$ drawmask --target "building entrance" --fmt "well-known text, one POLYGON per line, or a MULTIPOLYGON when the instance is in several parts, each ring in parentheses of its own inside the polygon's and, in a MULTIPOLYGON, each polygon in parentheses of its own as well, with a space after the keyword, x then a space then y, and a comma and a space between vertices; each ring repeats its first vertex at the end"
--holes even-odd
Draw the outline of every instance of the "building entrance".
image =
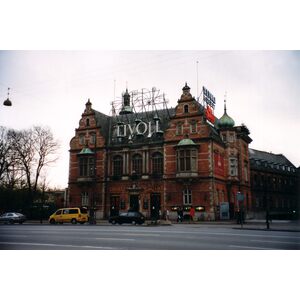
POLYGON ((114 216, 119 214, 119 196, 111 196, 110 203, 110 216, 114 216))
POLYGON ((161 205, 161 203, 160 194, 151 194, 150 201, 150 206, 151 212, 150 214, 151 220, 155 220, 159 219, 159 212, 161 205))
POLYGON ((133 211, 139 211, 139 195, 130 195, 130 210, 133 211))

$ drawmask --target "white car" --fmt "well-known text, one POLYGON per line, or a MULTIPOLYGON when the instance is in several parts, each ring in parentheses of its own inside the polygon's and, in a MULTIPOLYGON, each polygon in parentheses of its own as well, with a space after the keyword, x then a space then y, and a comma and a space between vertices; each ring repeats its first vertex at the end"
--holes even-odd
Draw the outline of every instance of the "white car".
POLYGON ((25 215, 21 214, 22 213, 9 212, 8 213, 4 213, 4 214, 0 216, 0 223, 3 223, 8 224, 6 223, 12 224, 17 223, 22 224, 26 219, 25 215))

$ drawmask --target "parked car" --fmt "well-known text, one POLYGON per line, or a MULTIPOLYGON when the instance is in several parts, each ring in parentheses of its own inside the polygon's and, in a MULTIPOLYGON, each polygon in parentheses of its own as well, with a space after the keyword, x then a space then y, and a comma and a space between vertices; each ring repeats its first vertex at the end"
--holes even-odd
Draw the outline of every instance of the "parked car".
POLYGON ((71 222, 72 224, 76 224, 78 221, 81 225, 88 221, 88 217, 87 210, 86 208, 81 208, 75 207, 73 208, 65 208, 59 209, 49 217, 49 223, 52 224, 58 223, 62 224, 67 222, 71 222))
POLYGON ((12 212, 7 212, 9 213, 5 213, 0 216, 0 223, 11 224, 17 223, 21 224, 26 221, 26 216, 20 213, 12 212))
POLYGON ((117 223, 121 225, 122 223, 137 224, 143 224, 145 221, 145 217, 142 213, 138 212, 128 211, 130 212, 120 213, 120 214, 116 216, 112 216, 109 218, 109 222, 113 224, 117 224, 117 223))

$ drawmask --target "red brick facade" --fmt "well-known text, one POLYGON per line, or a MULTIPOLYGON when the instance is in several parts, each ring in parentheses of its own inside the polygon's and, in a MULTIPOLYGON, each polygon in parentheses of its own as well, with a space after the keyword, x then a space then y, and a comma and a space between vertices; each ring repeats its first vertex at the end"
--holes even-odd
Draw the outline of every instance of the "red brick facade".
POLYGON ((138 210, 145 214, 147 218, 162 216, 168 211, 170 219, 177 219, 177 207, 184 208, 187 214, 192 205, 196 210, 195 218, 201 220, 213 220, 227 217, 220 210, 220 206, 227 203, 231 219, 238 209, 237 202, 237 192, 244 195, 244 211, 251 212, 250 169, 248 145, 251 141, 248 129, 244 126, 219 126, 217 118, 214 125, 207 121, 204 107, 191 96, 189 87, 186 85, 175 109, 169 112, 159 111, 151 115, 147 114, 135 116, 135 114, 124 115, 117 118, 109 117, 92 109, 89 100, 79 123, 79 127, 70 143, 69 199, 68 204, 74 206, 87 206, 95 210, 97 218, 106 218, 111 214, 130 209, 138 210), (125 136, 127 132, 132 133, 132 139, 125 136), (161 162, 162 157, 162 172, 158 172, 161 162))

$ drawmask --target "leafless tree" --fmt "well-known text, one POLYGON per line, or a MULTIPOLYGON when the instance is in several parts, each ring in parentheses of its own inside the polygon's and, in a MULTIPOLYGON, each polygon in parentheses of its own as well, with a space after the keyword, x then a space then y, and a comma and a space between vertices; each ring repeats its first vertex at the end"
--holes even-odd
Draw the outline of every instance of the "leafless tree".
POLYGON ((25 174, 27 188, 29 193, 31 196, 36 193, 38 186, 40 176, 42 169, 50 165, 56 161, 58 157, 56 155, 57 151, 59 148, 59 142, 55 140, 52 133, 50 129, 46 127, 34 126, 34 127, 26 130, 16 131, 11 131, 12 146, 15 150, 17 154, 17 159, 21 166, 20 172, 25 174))

